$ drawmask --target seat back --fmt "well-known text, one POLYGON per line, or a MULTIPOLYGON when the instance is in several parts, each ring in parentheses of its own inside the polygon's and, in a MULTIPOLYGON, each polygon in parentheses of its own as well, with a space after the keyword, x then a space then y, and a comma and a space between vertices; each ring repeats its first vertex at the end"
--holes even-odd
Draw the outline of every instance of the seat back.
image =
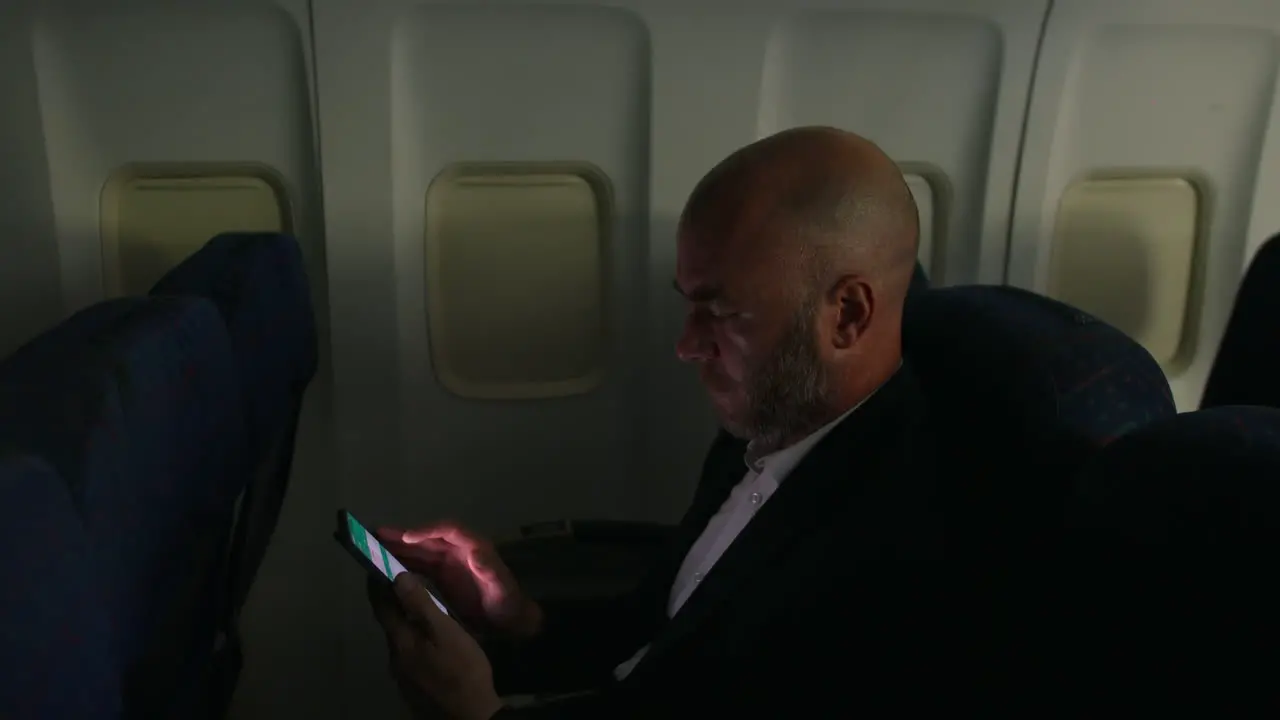
POLYGON ((909 298, 904 324, 904 352, 923 385, 940 444, 943 501, 956 573, 958 624, 981 653, 996 693, 1034 678, 1040 658, 1032 630, 1039 624, 1045 575, 1061 539, 1061 514, 1072 475, 1098 447, 1146 423, 1176 414, 1171 393, 1160 367, 1143 348, 1116 329, 1062 303, 1013 287, 968 286, 927 290, 909 298))
POLYGON ((147 717, 192 716, 174 705, 194 701, 213 651, 219 580, 224 574, 234 492, 248 471, 244 417, 226 330, 215 308, 206 300, 182 298, 131 298, 111 301, 86 309, 34 340, 0 365, 0 443, 45 459, 66 482, 72 501, 82 516, 102 584, 102 602, 120 636, 122 658, 127 665, 126 712, 147 717))
POLYGON ((287 490, 303 394, 317 371, 317 334, 308 281, 299 245, 291 236, 273 233, 228 233, 217 236, 163 277, 151 291, 152 296, 194 296, 208 298, 217 306, 230 336, 242 393, 247 408, 254 472, 240 500, 232 543, 225 613, 228 633, 234 631, 235 616, 244 603, 278 521, 287 490))
POLYGON ((1255 255, 1237 293, 1235 304, 1204 391, 1200 407, 1207 408, 1228 405, 1255 405, 1280 408, 1280 330, 1275 323, 1280 314, 1280 234, 1266 242, 1255 255))
POLYGON ((928 276, 921 263, 917 260, 913 273, 910 285, 910 292, 915 293, 929 289, 930 283, 928 276))
POLYGON ((1066 610, 1062 656, 1069 662, 1062 675, 1078 695, 1089 690, 1084 711, 1096 711, 1122 697, 1173 710, 1274 707, 1274 669, 1280 657, 1280 631, 1273 619, 1280 595, 1271 565, 1280 549, 1280 409, 1226 406, 1184 414, 1133 432, 1108 447, 1082 469, 1067 509, 1071 563, 1060 588, 1066 610))
POLYGON ((1117 329, 1058 301, 1011 287, 971 286, 934 289, 914 295, 908 304, 904 326, 904 350, 926 390, 955 480, 972 519, 1002 535, 1015 526, 1032 533, 1046 516, 1058 517, 1070 478, 1093 451, 1129 431, 1176 413, 1166 377, 1149 353, 1117 329))
POLYGON ((123 667, 108 613, 100 601, 100 586, 87 535, 64 481, 44 462, 26 455, 0 455, 0 506, 6 510, 0 526, 0 680, 0 716, 8 720, 51 720, 55 718, 76 718, 86 720, 116 720, 122 711, 121 678, 123 667))

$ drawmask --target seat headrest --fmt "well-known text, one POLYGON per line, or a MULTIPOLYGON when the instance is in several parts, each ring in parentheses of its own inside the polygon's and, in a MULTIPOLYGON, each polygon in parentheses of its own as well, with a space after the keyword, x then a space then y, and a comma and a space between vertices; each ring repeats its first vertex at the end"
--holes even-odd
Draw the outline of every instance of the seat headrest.
MULTIPOLYGON (((12 446, 46 459, 66 482, 91 528, 101 509, 93 503, 99 493, 123 493, 107 478, 123 471, 112 462, 127 462, 161 472, 127 476, 137 492, 146 486, 158 494, 170 494, 171 470, 161 457, 183 455, 198 459, 211 454, 205 441, 216 435, 224 448, 243 452, 244 434, 242 397, 236 386, 227 331, 212 303, 201 298, 129 298, 111 300, 86 308, 28 343, 0 364, 0 438, 12 446), (147 449, 142 433, 171 435, 173 442, 147 449), (102 476, 101 487, 93 487, 95 476, 102 476), (134 429, 139 435, 125 434, 125 428, 134 429)), ((235 465, 242 458, 206 460, 210 465, 235 465)), ((183 491, 196 491, 198 486, 188 483, 183 491)))
POLYGON ((151 290, 151 296, 194 296, 212 299, 228 328, 250 415, 251 429, 259 451, 277 440, 292 416, 304 390, 317 371, 318 341, 309 285, 300 248, 294 237, 277 233, 224 233, 215 237, 165 275, 151 290))
POLYGON ((916 293, 930 288, 930 282, 928 276, 921 263, 917 259, 909 288, 909 293, 916 293))
POLYGON ((904 323, 904 351, 925 386, 932 408, 994 422, 994 429, 1015 436, 1052 434, 1067 437, 1083 448, 1101 446, 1135 428, 1176 413, 1171 391, 1160 367, 1144 348, 1115 328, 1061 302, 1013 287, 968 286, 932 289, 909 298, 904 323))
POLYGON ((1244 404, 1280 408, 1280 374, 1275 370, 1280 359, 1280 333, 1275 332, 1275 321, 1280 312, 1280 234, 1268 240, 1256 253, 1239 287, 1230 318, 1202 396, 1201 407, 1244 404))

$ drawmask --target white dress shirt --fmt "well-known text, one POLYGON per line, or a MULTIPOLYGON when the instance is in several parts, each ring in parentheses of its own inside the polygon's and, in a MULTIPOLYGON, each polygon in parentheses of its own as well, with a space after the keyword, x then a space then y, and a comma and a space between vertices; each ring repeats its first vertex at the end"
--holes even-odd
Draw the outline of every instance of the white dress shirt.
MULTIPOLYGON (((793 445, 754 460, 744 458, 748 470, 743 479, 733 490, 690 549, 677 573, 669 596, 668 617, 674 617, 727 549, 778 488, 780 484, 823 437, 864 403, 866 399, 849 411, 793 445)), ((624 679, 640 661, 650 647, 646 644, 634 656, 614 669, 614 676, 619 680, 624 679)))

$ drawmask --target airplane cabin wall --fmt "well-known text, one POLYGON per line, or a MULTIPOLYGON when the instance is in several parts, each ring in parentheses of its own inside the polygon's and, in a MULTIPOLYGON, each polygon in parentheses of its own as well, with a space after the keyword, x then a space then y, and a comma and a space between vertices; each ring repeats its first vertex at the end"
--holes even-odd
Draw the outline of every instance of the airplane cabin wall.
POLYGON ((54 241, 54 216, 50 194, 50 187, 29 23, 9 22, 7 16, 17 15, 16 9, 0 6, 0 97, 5 98, 0 115, 0 199, 0 298, 4 304, 0 317, 0 356, 6 356, 28 339, 54 324, 63 317, 58 249, 54 241))
POLYGON ((1007 282, 1054 295, 1103 317, 1140 340, 1164 366, 1180 411, 1196 408, 1228 319, 1240 277, 1261 242, 1280 229, 1280 102, 1276 92, 1280 42, 1280 4, 1266 0, 1203 3, 1195 0, 1056 0, 1040 51, 1017 190, 1007 282))
POLYGON ((1265 0, 1131 0, 766 0, 733 4, 639 0, 561 4, 516 0, 262 0, 106 3, 82 0, 25 0, 0 8, 0 229, 0 351, 6 352, 61 317, 113 293, 135 290, 219 229, 291 229, 303 243, 322 327, 322 372, 309 394, 289 502, 245 614, 247 662, 233 716, 394 717, 396 701, 360 582, 328 538, 333 509, 343 504, 374 522, 414 522, 449 515, 504 536, 523 523, 565 516, 672 520, 682 511, 715 423, 691 373, 672 356, 684 305, 672 289, 676 219, 697 178, 731 150, 777 130, 800 124, 832 124, 864 132, 901 163, 924 216, 921 259, 942 285, 1007 282, 1069 299, 1130 331, 1164 361, 1183 410, 1194 407, 1246 262, 1263 239, 1280 227, 1280 208, 1262 201, 1280 190, 1276 68, 1280 7, 1265 0))

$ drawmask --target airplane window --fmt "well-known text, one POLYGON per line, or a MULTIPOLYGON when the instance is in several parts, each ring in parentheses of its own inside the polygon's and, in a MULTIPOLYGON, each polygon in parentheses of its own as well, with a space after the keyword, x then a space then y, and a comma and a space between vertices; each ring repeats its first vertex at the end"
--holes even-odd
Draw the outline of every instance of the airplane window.
POLYGON ((169 270, 221 232, 235 231, 288 232, 290 209, 282 184, 268 169, 189 166, 146 167, 128 167, 116 172, 104 187, 101 210, 105 285, 107 297, 144 294, 169 270))
POLYGON ((604 277, 608 232, 612 224, 609 182, 602 172, 584 164, 476 165, 449 167, 431 183, 426 198, 425 241, 427 305, 432 358, 437 379, 455 395, 477 398, 547 398, 588 392, 599 383, 604 357, 604 277))
POLYGON ((1095 315, 1121 329, 1143 345, 1166 368, 1176 364, 1183 353, 1185 317, 1191 292, 1199 218, 1199 197, 1194 185, 1182 177, 1146 177, 1125 179, 1086 179, 1068 186, 1060 202, 1050 258, 1049 294, 1095 315))

